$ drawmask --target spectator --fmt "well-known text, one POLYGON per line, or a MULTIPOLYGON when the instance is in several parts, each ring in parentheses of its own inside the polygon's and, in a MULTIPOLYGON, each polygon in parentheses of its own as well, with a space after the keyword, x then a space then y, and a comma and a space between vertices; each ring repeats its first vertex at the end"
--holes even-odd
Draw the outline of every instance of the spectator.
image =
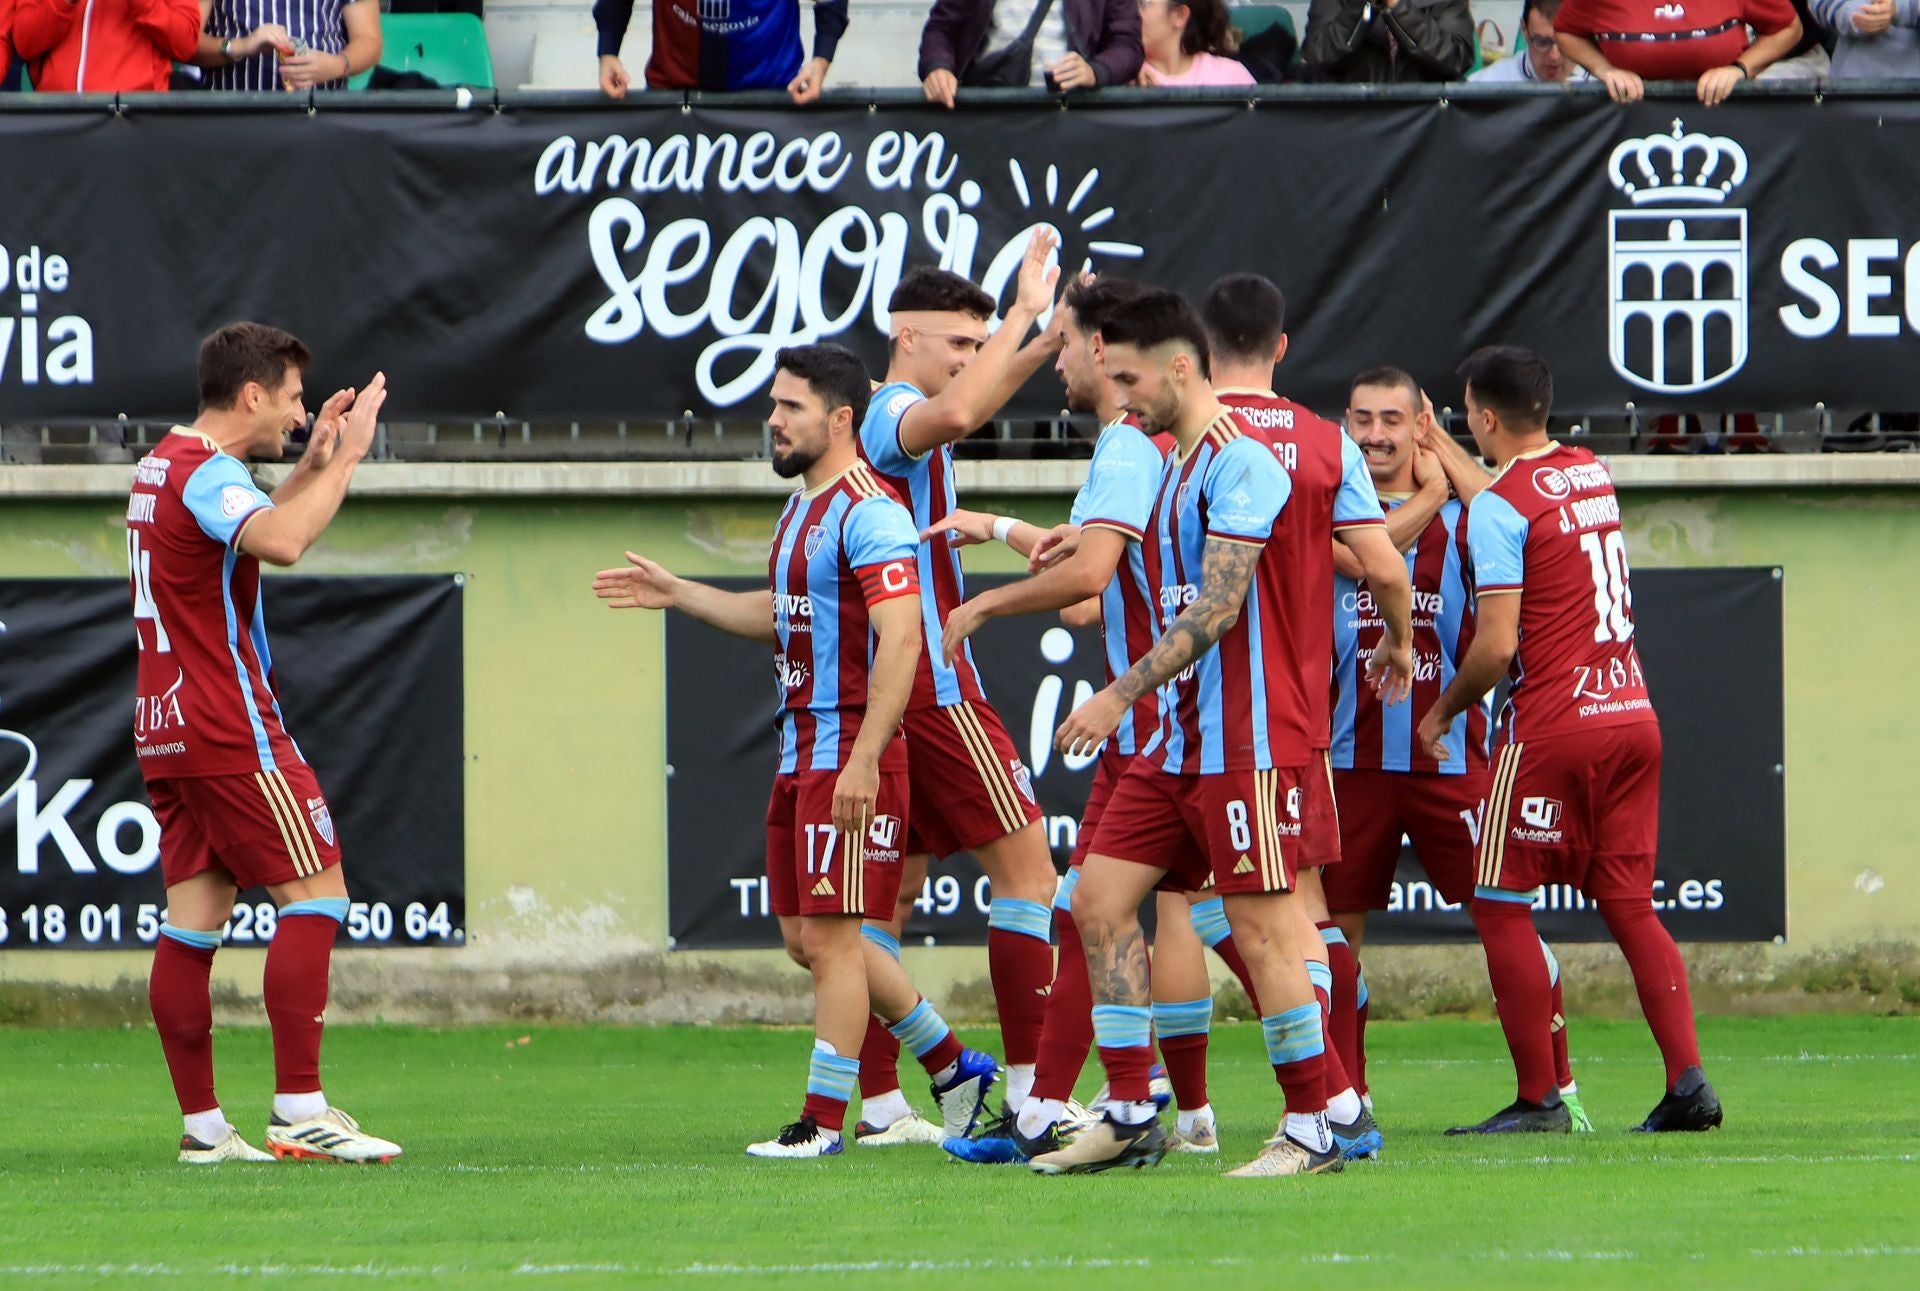
POLYGON ((1475 58, 1474 26, 1468 0, 1311 0, 1302 58, 1327 80, 1354 83, 1442 82, 1463 79, 1475 58))
POLYGON ((1139 81, 1142 86, 1230 86, 1255 84, 1255 77, 1232 55, 1238 47, 1237 35, 1231 26, 1225 0, 1138 0, 1144 58, 1139 81))
MULTIPOLYGON (((653 0, 653 48, 645 70, 647 87, 656 90, 735 91, 784 88, 797 105, 814 101, 820 93, 840 38, 849 25, 849 0, 814 0, 814 56, 803 65, 799 29, 799 0, 738 0, 717 4, 710 0, 653 0)), ((595 0, 593 14, 598 36, 601 90, 612 99, 624 99, 631 82, 619 55, 632 16, 633 0, 595 0)))
POLYGON ((957 86, 998 87, 1042 86, 1057 91, 1132 84, 1139 75, 1143 61, 1138 0, 936 0, 922 33, 918 71, 927 100, 953 108, 957 86))
POLYGON ((1602 80, 1615 102, 1634 102, 1644 95, 1643 79, 1695 80, 1698 99, 1709 108, 1725 100, 1736 83, 1757 76, 1768 66, 1791 52, 1801 42, 1802 28, 1789 0, 1689 0, 1686 5, 1648 0, 1566 0, 1553 21, 1561 53, 1602 80), (1749 44, 1748 27, 1758 34, 1749 44))
POLYGON ((236 91, 344 90, 349 77, 374 68, 383 53, 379 0, 199 0, 205 28, 191 62, 208 70, 203 80, 208 89, 236 91))
POLYGON ((1835 35, 1830 76, 1834 79, 1920 79, 1920 0, 1812 0, 1811 8, 1816 21, 1835 35))
POLYGON ((1475 72, 1468 78, 1470 82, 1484 84, 1531 82, 1557 83, 1589 80, 1591 75, 1585 69, 1566 60, 1560 52, 1555 37, 1554 19, 1564 0, 1524 0, 1516 52, 1475 72))
POLYGON ((200 30, 200 16, 195 0, 13 0, 12 45, 28 68, 35 90, 54 92, 113 92, 167 90, 173 61, 191 56, 200 30))

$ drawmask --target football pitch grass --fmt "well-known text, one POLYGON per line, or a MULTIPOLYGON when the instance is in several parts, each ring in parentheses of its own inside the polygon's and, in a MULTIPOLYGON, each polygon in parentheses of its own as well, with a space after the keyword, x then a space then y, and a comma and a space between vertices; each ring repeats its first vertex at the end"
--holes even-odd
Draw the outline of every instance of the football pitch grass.
MULTIPOLYGON (((963 1166, 933 1148, 858 1149, 818 1162, 751 1161, 741 1149, 795 1116, 809 1038, 797 1029, 335 1028, 325 1041, 330 1096, 408 1152, 389 1168, 300 1163, 192 1169, 171 1160, 180 1129, 151 1031, 0 1031, 0 1285, 24 1287, 215 1281, 591 1285, 670 1279, 685 1285, 1314 1287, 1696 1287, 1920 1286, 1920 1019, 1794 1018, 1702 1021, 1702 1051, 1728 1113, 1724 1130, 1694 1137, 1627 1134, 1661 1092, 1658 1057, 1639 1023, 1575 1022, 1575 1068, 1596 1135, 1447 1139, 1440 1131, 1509 1102, 1512 1084, 1497 1026, 1451 1019, 1371 1027, 1369 1071, 1388 1145, 1384 1161, 1308 1180, 1229 1181, 1217 1175, 1256 1152, 1279 1106, 1256 1026, 1226 1025, 1214 1034, 1211 1093, 1224 1137, 1222 1158, 1169 1157, 1158 1170, 1045 1180, 1017 1167, 963 1166)), ((224 1108, 250 1141, 260 1145, 272 1075, 265 1030, 223 1030, 216 1046, 224 1108)), ((909 1094, 928 1111, 922 1082, 909 1079, 909 1094)))

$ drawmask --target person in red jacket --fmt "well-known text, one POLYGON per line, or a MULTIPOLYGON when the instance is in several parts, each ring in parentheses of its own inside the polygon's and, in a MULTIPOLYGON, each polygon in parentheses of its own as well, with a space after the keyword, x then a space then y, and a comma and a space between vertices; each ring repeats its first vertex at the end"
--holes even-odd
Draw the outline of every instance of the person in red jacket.
POLYGON ((13 0, 13 47, 27 64, 35 90, 53 92, 113 92, 167 90, 173 61, 190 59, 197 46, 202 21, 197 0, 13 0))
POLYGON ((0 89, 6 88, 5 83, 11 74, 12 62, 11 33, 15 0, 0 0, 0 89))

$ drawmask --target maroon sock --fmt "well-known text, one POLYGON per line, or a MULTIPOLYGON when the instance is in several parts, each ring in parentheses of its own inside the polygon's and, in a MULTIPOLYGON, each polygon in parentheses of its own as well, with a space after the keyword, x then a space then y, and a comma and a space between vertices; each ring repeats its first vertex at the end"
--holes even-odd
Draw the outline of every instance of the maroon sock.
POLYGON ((897 1065, 901 1047, 900 1042, 877 1015, 870 1015, 860 1054, 859 1090, 863 1099, 874 1098, 900 1088, 897 1065))
MULTIPOLYGON (((1348 1078, 1358 1091, 1356 1042, 1357 982, 1357 962, 1343 936, 1326 944, 1329 966, 1332 974, 1331 1011, 1328 1019, 1326 1040, 1328 1050, 1334 1053, 1348 1078)), ((1315 925, 1323 934, 1328 930, 1338 931, 1337 924, 1327 921, 1315 925)))
POLYGON ((1211 947, 1228 966, 1247 994, 1255 1016, 1263 1016, 1258 996, 1247 966, 1230 934, 1211 947))
POLYGON ((271 1028, 275 1067, 275 1093, 314 1093, 321 1089, 319 1065, 332 945, 341 924, 324 914, 298 914, 280 917, 266 957, 262 992, 271 1028))
POLYGON ((1201 1033, 1158 1038, 1158 1047, 1173 1089, 1176 1107, 1183 1111, 1192 1111, 1207 1105, 1207 1057, 1209 1033, 1201 1033))
POLYGON ((1348 1073, 1356 1082, 1355 1088, 1363 1098, 1371 1092, 1367 1084, 1365 1036, 1370 1004, 1362 1001, 1357 1007, 1355 1013, 1355 1068, 1348 1073))
POLYGON ((193 947, 163 934, 157 939, 150 979, 150 1006, 182 1114, 210 1111, 216 1106, 211 1028, 210 973, 215 950, 193 947))
POLYGON ((1285 1109, 1288 1113, 1311 1114, 1327 1111, 1329 1083, 1325 1062, 1330 1050, 1306 1059, 1274 1065, 1273 1070, 1285 1096, 1285 1109))
POLYGON ((1603 919, 1627 961, 1634 978, 1641 1006, 1664 1059, 1669 1091, 1688 1067, 1701 1065, 1685 964, 1672 938, 1656 916, 1647 898, 1602 898, 1597 901, 1603 919))
MULTIPOLYGON (((1325 1091, 1329 1096, 1353 1087, 1336 1048, 1328 1042, 1321 1059, 1325 1091)), ((1331 999, 1329 994, 1316 983, 1313 988, 1316 1000, 1321 1010, 1323 1038, 1331 1036, 1331 999)))
MULTIPOLYGON (((945 1037, 926 1052, 917 1056, 917 1060, 929 1076, 936 1076, 960 1060, 964 1047, 950 1028, 945 1037)), ((916 1006, 922 1001, 916 1001, 916 1006)))
POLYGON ((1562 1089, 1574 1083, 1571 1065, 1561 980, 1554 980, 1551 987, 1550 996, 1552 1047, 1556 1084, 1562 1089))
POLYGON ((809 1091, 803 1103, 802 1117, 813 1117, 820 1130, 843 1131, 848 1105, 848 1101, 809 1091))
POLYGON ((991 926, 988 933, 988 954, 990 974, 1001 1026, 1004 1061, 1009 1065, 1035 1064, 1051 985, 1055 971, 1054 947, 1045 939, 991 926))
POLYGON ((1069 912, 1056 911, 1054 924, 1059 942, 1058 965, 1050 994, 1047 1000, 1031 1097, 1059 1101, 1070 1099, 1093 1043, 1092 1004, 1089 973, 1083 944, 1069 912))
POLYGON ((1553 1059, 1550 1025, 1552 1008, 1549 975, 1532 918, 1531 907, 1528 903, 1476 897, 1471 904, 1472 916, 1483 944, 1499 1017, 1516 1069, 1518 1098, 1539 1104, 1556 1087, 1553 1082, 1553 1059))
POLYGON ((1123 1102, 1147 1102, 1151 1099, 1150 1074, 1154 1050, 1150 1045, 1116 1047, 1099 1047, 1098 1052, 1108 1079, 1110 1099, 1123 1102))

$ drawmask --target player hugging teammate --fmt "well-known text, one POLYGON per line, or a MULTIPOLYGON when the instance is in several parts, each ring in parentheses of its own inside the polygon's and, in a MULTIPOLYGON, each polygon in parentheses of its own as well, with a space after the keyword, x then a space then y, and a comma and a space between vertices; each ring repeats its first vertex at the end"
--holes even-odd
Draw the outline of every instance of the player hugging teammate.
POLYGON ((1520 1080, 1516 1103, 1463 1133, 1589 1129, 1570 1071, 1557 965, 1530 923, 1541 882, 1573 882, 1594 899, 1628 958, 1668 1066, 1667 1093, 1641 1129, 1710 1129, 1720 1108, 1699 1067, 1683 963, 1650 908, 1660 740, 1636 655, 1619 515, 1604 464, 1546 439, 1551 379, 1526 351, 1480 351, 1463 370, 1476 441, 1501 470, 1491 477, 1432 424, 1431 406, 1406 374, 1382 368, 1354 380, 1347 433, 1268 388, 1287 347, 1280 291, 1253 274, 1217 282, 1199 311, 1173 293, 1082 275, 1053 303, 1050 236, 1029 244, 1012 309, 992 332, 993 301, 957 274, 914 269, 892 295, 888 376, 874 389, 854 356, 830 344, 783 351, 773 389, 774 469, 805 480, 777 526, 766 592, 720 593, 638 557, 600 575, 595 590, 616 607, 678 608, 720 628, 775 644, 782 755, 768 816, 768 880, 789 953, 815 977, 816 1039, 801 1117, 749 1154, 800 1158, 838 1153, 853 1090, 863 1095, 856 1143, 940 1142, 965 1161, 1022 1161, 1046 1175, 1155 1164, 1167 1150, 1219 1151, 1204 1069, 1212 1004, 1201 946, 1217 950, 1253 1000, 1285 1107, 1267 1146, 1231 1178, 1334 1172, 1382 1151, 1365 1079, 1366 986, 1357 962, 1367 910, 1383 906, 1403 833, 1445 897, 1472 907, 1520 1080), (989 618, 1036 611, 1103 625, 1109 684, 1061 723, 1058 748, 1101 757, 1071 870, 1056 886, 1028 777, 986 696, 967 639, 989 618), (1052 359, 1075 411, 1098 413, 1104 428, 1070 522, 1053 530, 957 508, 951 445, 991 420, 1040 364, 1052 359), (898 936, 929 855, 976 853, 993 883, 988 949, 1007 1066, 962 1047, 900 969, 898 936), (1029 556, 1034 577, 966 601, 958 547, 996 539, 1029 556), (904 1044, 926 1068, 943 1126, 922 1119, 901 1093, 894 1060, 904 1044), (1097 1047, 1108 1085, 1091 1110, 1070 1099, 1090 1046, 1097 1047), (1487 695, 1511 665, 1514 683, 1490 774, 1487 695), (1181 1113, 1171 1135, 1161 1127, 1156 1044, 1181 1113), (1151 896, 1159 909, 1151 966, 1138 909, 1151 896), (1006 1097, 990 1123, 976 1124, 1004 1074, 1006 1097))

